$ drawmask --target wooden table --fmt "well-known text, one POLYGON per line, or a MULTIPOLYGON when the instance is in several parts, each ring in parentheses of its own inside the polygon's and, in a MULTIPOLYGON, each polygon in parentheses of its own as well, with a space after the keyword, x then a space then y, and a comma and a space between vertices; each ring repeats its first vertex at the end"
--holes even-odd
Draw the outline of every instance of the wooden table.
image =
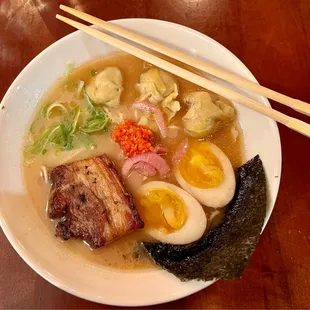
MULTIPOLYGON (((143 17, 167 20, 190 27, 206 34, 224 45, 243 61, 261 83, 282 93, 310 102, 310 0, 88 0, 72 0, 64 1, 42 0, 1 0, 0 5, 0 98, 2 98, 10 84, 28 62, 49 45, 74 30, 55 19, 60 2, 81 9, 106 20, 133 17, 143 17)), ((233 281, 220 281, 205 290, 184 299, 154 308, 261 309, 310 308, 310 140, 280 125, 280 131, 283 150, 283 171, 280 191, 274 211, 249 266, 246 270, 242 279, 233 281)), ((31 309, 42 308, 110 308, 74 297, 51 285, 28 267, 17 254, 1 232, 0 239, 0 308, 26 308, 31 309)), ((276 109, 307 121, 307 119, 289 109, 273 104, 276 109)))

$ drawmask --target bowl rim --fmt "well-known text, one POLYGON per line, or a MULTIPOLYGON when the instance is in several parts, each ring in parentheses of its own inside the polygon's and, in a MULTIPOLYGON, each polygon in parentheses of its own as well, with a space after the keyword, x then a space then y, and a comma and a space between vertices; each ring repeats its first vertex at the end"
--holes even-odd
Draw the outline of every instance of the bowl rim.
MULTIPOLYGON (((0 216, 0 225, 6 237, 12 246, 25 263, 38 274, 50 283, 60 289, 77 297, 90 301, 98 303, 103 303, 104 301, 89 297, 82 292, 73 290, 64 284, 59 278, 55 277, 47 271, 37 266, 28 253, 17 241, 14 237, 10 229, 6 224, 2 216, 0 216)), ((212 38, 192 28, 172 22, 158 19, 144 18, 126 18, 110 20, 109 22, 120 24, 127 21, 134 22, 141 22, 146 21, 155 25, 161 24, 165 24, 171 27, 182 28, 182 30, 188 32, 197 36, 203 40, 207 39, 208 40, 220 48, 225 50, 229 55, 243 67, 244 72, 246 72, 249 78, 256 83, 259 84, 255 77, 242 61, 227 48, 212 38)), ((47 47, 32 59, 21 71, 13 81, 7 90, 0 103, 0 109, 8 99, 12 91, 17 85, 24 74, 31 68, 32 64, 39 60, 51 49, 56 45, 65 40, 68 37, 82 31, 76 30, 64 36, 47 47)), ((207 287, 217 281, 217 280, 210 282, 201 282, 202 284, 198 288, 194 288, 187 294, 183 294, 180 296, 171 296, 163 300, 151 303, 123 303, 121 300, 117 303, 105 303, 106 305, 123 306, 127 306, 131 307, 138 306, 145 306, 161 304, 187 297, 207 287)), ((271 121, 273 128, 279 153, 279 178, 275 189, 276 191, 275 200, 271 207, 270 213, 266 216, 261 233, 263 232, 269 220, 274 208, 279 191, 282 169, 282 152, 280 135, 276 121, 271 121)), ((271 106, 267 98, 261 97, 265 105, 271 106)))

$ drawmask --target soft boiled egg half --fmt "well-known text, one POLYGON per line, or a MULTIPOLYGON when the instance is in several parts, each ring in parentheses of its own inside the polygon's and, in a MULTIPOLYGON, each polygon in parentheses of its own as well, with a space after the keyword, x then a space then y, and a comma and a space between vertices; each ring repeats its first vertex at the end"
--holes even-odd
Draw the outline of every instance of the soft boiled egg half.
POLYGON ((208 141, 203 141, 191 140, 189 144, 185 155, 177 165, 175 171, 175 176, 178 182, 183 189, 190 193, 202 204, 209 207, 220 208, 228 204, 234 196, 236 184, 235 175, 230 161, 221 149, 214 144, 208 141))
POLYGON ((198 240, 205 232, 207 225, 207 219, 204 210, 197 200, 184 190, 170 183, 158 181, 152 181, 141 186, 137 193, 135 201, 136 206, 141 217, 145 224, 145 231, 154 238, 162 242, 174 244, 187 244, 198 240))

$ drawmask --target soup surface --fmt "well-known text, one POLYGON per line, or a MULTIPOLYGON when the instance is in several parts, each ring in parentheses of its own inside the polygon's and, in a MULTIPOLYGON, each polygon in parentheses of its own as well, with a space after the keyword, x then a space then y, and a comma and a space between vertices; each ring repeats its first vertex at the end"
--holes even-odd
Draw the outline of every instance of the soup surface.
MULTIPOLYGON (((82 111, 88 107, 84 97, 75 95, 81 81, 87 84, 96 73, 107 67, 118 67, 123 75, 123 91, 121 95, 121 103, 118 107, 109 109, 111 118, 117 122, 128 119, 137 120, 131 105, 140 95, 137 85, 143 72, 148 69, 150 65, 130 55, 124 54, 114 54, 107 57, 96 59, 72 70, 69 75, 58 80, 42 98, 39 104, 30 129, 31 132, 41 132, 61 116, 61 110, 54 109, 49 120, 40 116, 42 111, 46 105, 56 102, 72 107, 79 106, 82 111)), ((30 159, 25 157, 24 172, 24 178, 29 194, 40 217, 49 227, 52 235, 55 231, 55 222, 49 219, 46 212, 50 186, 45 183, 41 175, 41 167, 46 166, 48 170, 62 164, 66 164, 78 160, 99 155, 106 153, 114 162, 119 172, 124 156, 121 149, 111 138, 111 133, 116 124, 112 123, 107 132, 95 133, 91 135, 91 147, 76 147, 71 150, 59 152, 48 151, 44 154, 38 155, 30 159)), ((55 242, 62 242, 64 247, 76 255, 80 255, 86 258, 93 264, 107 267, 131 270, 136 269, 153 269, 157 267, 138 245, 138 241, 151 240, 142 230, 131 234, 102 248, 94 250, 89 247, 85 242, 71 238, 67 241, 63 241, 55 237, 55 242)), ((222 149, 232 163, 233 168, 239 167, 243 162, 244 157, 243 134, 237 121, 234 121, 207 138, 222 149)), ((181 126, 181 118, 188 109, 181 99, 184 93, 202 90, 197 86, 191 83, 175 77, 179 87, 179 100, 182 106, 181 110, 168 126, 181 126)), ((165 144, 168 148, 167 161, 172 157, 176 149, 186 136, 183 130, 178 132, 165 139, 165 144)), ((126 189, 135 196, 137 189, 147 180, 135 171, 125 181, 126 189)), ((169 175, 164 181, 178 185, 173 175, 169 175)), ((32 136, 30 132, 25 139, 25 147, 31 142, 32 136)), ((204 210, 209 218, 214 209, 205 207, 204 210)), ((216 224, 216 219, 209 224, 208 229, 216 224)), ((148 180, 159 180, 159 177, 153 177, 148 180)), ((157 141, 161 142, 160 138, 156 136, 157 141)))

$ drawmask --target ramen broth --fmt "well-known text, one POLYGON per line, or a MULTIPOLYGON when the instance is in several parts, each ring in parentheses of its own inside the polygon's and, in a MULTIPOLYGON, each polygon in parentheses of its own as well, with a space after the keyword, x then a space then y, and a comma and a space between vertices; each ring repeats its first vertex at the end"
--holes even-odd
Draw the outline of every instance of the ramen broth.
MULTIPOLYGON (((49 187, 40 175, 41 168, 44 164, 49 170, 59 165, 106 153, 114 162, 118 171, 120 171, 120 163, 123 157, 121 148, 111 139, 111 132, 114 126, 110 125, 108 132, 91 135, 96 147, 92 150, 79 148, 57 154, 51 151, 44 155, 36 156, 33 162, 24 165, 24 176, 26 185, 34 206, 42 220, 49 226, 52 235, 55 231, 55 221, 50 220, 46 211, 49 191, 49 187)), ((93 250, 83 241, 72 238, 66 242, 57 238, 57 242, 61 242, 71 253, 85 257, 90 263, 103 266, 128 270, 137 269, 152 269, 157 268, 146 253, 138 245, 138 241, 151 240, 142 230, 131 234, 101 248, 93 250)), ((115 54, 108 57, 100 58, 87 63, 73 70, 70 79, 73 86, 81 80, 87 84, 92 77, 92 72, 101 70, 110 66, 118 67, 121 71, 123 76, 123 86, 124 90, 121 96, 121 105, 113 109, 114 117, 120 115, 125 119, 136 119, 131 105, 140 94, 137 88, 141 74, 150 66, 145 62, 130 55, 120 54, 115 54)), ((208 139, 222 149, 230 160, 234 168, 239 167, 243 162, 243 135, 239 125, 236 120, 220 130, 208 139)), ((87 107, 84 99, 72 99, 72 93, 75 89, 70 90, 70 86, 64 87, 67 82, 66 78, 60 78, 42 98, 35 114, 37 116, 39 111, 45 103, 58 101, 62 102, 73 101, 67 104, 80 105, 82 109, 87 107)), ((146 180, 134 171, 125 181, 126 189, 135 196, 136 189, 146 180)), ((185 135, 182 130, 176 137, 165 140, 165 144, 169 149, 167 156, 168 162, 180 142, 184 139, 185 135)), ((187 81, 175 77, 179 85, 179 99, 185 92, 202 90, 201 88, 187 81)), ((34 119, 33 126, 36 130, 47 125, 46 120, 38 117, 34 119)), ((183 105, 181 110, 171 124, 176 125, 181 124, 181 117, 187 108, 183 105)), ((177 183, 173 175, 169 175, 165 181, 175 184, 177 183)), ((204 208, 208 218, 215 209, 209 208, 204 208)), ((153 177, 148 180, 159 180, 159 177, 153 177)), ((54 122, 52 117, 49 122, 54 122)))

